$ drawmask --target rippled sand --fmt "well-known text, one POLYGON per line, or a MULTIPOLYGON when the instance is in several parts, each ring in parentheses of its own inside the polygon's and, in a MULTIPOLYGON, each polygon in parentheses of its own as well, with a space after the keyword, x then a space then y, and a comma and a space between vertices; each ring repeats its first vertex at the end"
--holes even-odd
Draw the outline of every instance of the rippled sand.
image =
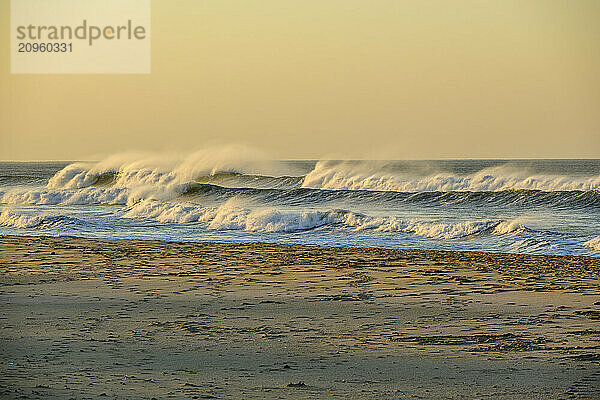
POLYGON ((595 258, 373 249, 351 249, 245 244, 194 244, 142 241, 7 237, 0 238, 0 398, 120 398, 124 399, 203 398, 541 398, 600 398, 600 259, 595 258))

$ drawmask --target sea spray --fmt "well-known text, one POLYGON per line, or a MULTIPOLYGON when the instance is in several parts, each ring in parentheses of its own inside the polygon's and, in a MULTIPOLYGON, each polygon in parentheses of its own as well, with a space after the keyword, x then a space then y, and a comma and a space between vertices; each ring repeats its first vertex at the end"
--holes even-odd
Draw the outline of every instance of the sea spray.
POLYGON ((175 240, 258 241, 326 245, 490 251, 544 254, 597 255, 600 214, 600 191, 597 186, 600 162, 592 160, 458 161, 376 161, 271 161, 257 154, 246 156, 234 150, 206 151, 189 155, 121 154, 96 162, 1 163, 0 211, 1 215, 0 234, 57 235, 175 240))
POLYGON ((441 172, 422 176, 381 171, 374 167, 373 162, 354 163, 334 161, 318 161, 311 172, 306 175, 302 183, 303 187, 311 188, 337 190, 367 190, 409 192, 433 192, 468 191, 472 192, 491 191, 526 190, 551 191, 587 191, 600 189, 600 175, 589 177, 572 177, 532 174, 527 171, 508 166, 498 166, 486 168, 475 173, 467 175, 459 175, 441 172))

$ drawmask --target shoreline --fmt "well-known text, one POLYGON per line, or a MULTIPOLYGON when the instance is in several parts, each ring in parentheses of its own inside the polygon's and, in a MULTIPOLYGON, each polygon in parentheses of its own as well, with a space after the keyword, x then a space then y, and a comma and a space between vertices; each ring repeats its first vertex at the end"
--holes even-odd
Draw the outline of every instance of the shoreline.
POLYGON ((164 239, 165 240, 149 239, 103 238, 91 238, 67 235, 63 236, 29 235, 22 235, 0 234, 0 242, 5 238, 59 239, 76 240, 130 242, 183 245, 195 245, 254 246, 272 246, 284 248, 310 248, 334 250, 337 249, 361 251, 419 252, 428 253, 462 254, 467 255, 471 254, 486 257, 504 257, 508 256, 523 257, 539 257, 553 259, 569 258, 576 259, 582 259, 600 262, 600 256, 557 254, 533 254, 468 250, 423 249, 417 248, 364 247, 350 246, 327 246, 316 244, 290 244, 266 242, 241 241, 237 242, 229 241, 183 241, 164 239))
POLYGON ((0 395, 4 398, 243 398, 327 398, 336 397, 505 398, 539 399, 567 397, 591 398, 600 395, 600 258, 593 257, 369 248, 350 248, 242 243, 178 242, 31 236, 0 236, 0 395))

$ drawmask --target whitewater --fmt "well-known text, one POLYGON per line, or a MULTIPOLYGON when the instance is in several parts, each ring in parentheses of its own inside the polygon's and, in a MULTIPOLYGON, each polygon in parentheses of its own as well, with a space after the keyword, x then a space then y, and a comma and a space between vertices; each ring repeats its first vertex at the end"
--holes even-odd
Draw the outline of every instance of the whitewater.
POLYGON ((452 160, 430 161, 367 161, 337 160, 273 161, 259 154, 227 150, 210 149, 186 155, 118 154, 93 162, 0 162, 0 234, 184 241, 253 242, 337 246, 433 249, 539 254, 560 254, 600 256, 600 160, 452 160))

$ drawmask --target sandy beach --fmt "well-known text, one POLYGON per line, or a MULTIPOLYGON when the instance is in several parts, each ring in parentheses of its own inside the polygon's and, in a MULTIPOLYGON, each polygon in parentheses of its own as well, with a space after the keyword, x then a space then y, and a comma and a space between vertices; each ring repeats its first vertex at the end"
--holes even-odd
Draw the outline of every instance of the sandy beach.
POLYGON ((429 251, 337 248, 245 244, 183 243, 143 241, 4 236, 0 238, 0 397, 8 399, 63 398, 67 399, 272 398, 442 398, 521 399, 600 398, 600 258, 429 251))
POLYGON ((327 399, 433 399, 465 400, 600 399, 600 41, 600 0, 568 1, 395 1, 51 0, 0 0, 0 42, 4 42, 0 77, 0 400, 327 399))

